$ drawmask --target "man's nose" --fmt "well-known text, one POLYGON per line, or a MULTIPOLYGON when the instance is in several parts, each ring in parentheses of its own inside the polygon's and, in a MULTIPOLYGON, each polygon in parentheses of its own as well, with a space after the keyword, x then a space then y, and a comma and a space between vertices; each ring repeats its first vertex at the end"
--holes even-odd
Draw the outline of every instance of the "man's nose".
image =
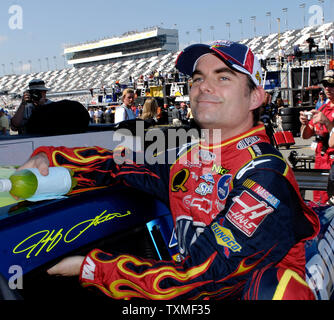
POLYGON ((200 90, 203 92, 212 92, 213 88, 212 90, 212 85, 210 80, 208 79, 203 79, 201 83, 200 84, 200 90))

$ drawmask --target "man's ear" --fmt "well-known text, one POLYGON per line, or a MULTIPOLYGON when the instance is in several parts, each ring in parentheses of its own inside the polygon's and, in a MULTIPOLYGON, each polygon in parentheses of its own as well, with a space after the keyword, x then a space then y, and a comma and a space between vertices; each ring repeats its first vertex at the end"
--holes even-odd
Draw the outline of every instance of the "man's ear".
POLYGON ((256 109, 263 104, 265 96, 265 91, 262 86, 257 86, 257 88, 251 92, 251 101, 250 105, 249 110, 253 110, 256 109))

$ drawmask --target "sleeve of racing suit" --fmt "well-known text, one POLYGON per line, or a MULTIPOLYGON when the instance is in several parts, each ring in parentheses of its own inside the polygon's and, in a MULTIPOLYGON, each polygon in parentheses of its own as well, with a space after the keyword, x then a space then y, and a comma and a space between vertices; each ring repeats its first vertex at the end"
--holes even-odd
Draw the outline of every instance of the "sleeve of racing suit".
POLYGON ((78 182, 74 192, 76 192, 80 189, 90 189, 122 183, 154 195, 163 202, 168 203, 169 166, 157 163, 149 164, 145 163, 144 153, 136 153, 124 147, 120 147, 113 150, 109 150, 101 147, 79 147, 75 148, 57 147, 39 147, 33 153, 31 157, 39 153, 44 152, 47 156, 49 160, 50 166, 63 166, 74 171, 74 176, 78 182), (166 192, 161 191, 166 189, 166 192))
POLYGON ((95 286, 111 297, 118 299, 142 298, 147 299, 184 299, 239 298, 247 280, 255 270, 276 264, 282 260, 293 246, 312 232, 309 223, 305 219, 297 195, 287 179, 277 172, 265 169, 248 170, 235 185, 229 196, 225 207, 211 223, 200 231, 193 225, 180 223, 176 228, 180 228, 187 254, 182 262, 146 260, 130 255, 103 252, 97 249, 90 252, 86 257, 82 265, 80 279, 83 286, 95 286))

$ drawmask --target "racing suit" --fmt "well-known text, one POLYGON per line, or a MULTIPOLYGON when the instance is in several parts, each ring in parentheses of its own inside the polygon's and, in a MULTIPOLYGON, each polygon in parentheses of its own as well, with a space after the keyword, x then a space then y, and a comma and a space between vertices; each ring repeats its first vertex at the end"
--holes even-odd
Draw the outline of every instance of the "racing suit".
MULTIPOLYGON (((316 235, 319 229, 319 222, 315 213, 305 205, 300 196, 292 171, 279 152, 268 143, 269 139, 263 126, 257 126, 241 135, 214 145, 199 143, 190 143, 175 151, 175 162, 162 164, 136 164, 137 155, 126 149, 107 150, 97 147, 86 148, 40 147, 32 155, 45 151, 52 166, 65 166, 74 170, 80 188, 94 187, 122 182, 133 187, 146 191, 168 204, 173 215, 181 261, 156 261, 124 254, 102 252, 98 249, 93 250, 86 256, 81 268, 80 280, 83 286, 94 286, 115 299, 143 298, 152 299, 313 299, 313 294, 304 280, 305 272, 305 260, 304 241, 316 235), (126 160, 119 165, 115 159, 121 157, 126 160), (277 289, 284 277, 283 288, 277 289)), ((168 150, 165 154, 167 158, 173 150, 168 150)))
MULTIPOLYGON (((330 169, 332 164, 334 161, 334 148, 328 148, 329 133, 325 125, 318 123, 314 125, 312 118, 308 124, 313 127, 314 133, 316 137, 316 141, 317 143, 315 151, 315 164, 314 169, 330 169)), ((314 202, 321 204, 325 204, 328 200, 328 195, 326 191, 313 191, 313 198, 314 202)), ((331 102, 324 105, 319 109, 330 121, 334 121, 334 107, 331 107, 331 102)))

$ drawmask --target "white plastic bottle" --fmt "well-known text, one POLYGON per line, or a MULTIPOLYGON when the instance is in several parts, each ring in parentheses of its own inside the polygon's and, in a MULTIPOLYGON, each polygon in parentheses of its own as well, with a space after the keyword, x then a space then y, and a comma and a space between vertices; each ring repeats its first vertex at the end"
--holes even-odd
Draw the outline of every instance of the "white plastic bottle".
POLYGON ((73 172, 63 167, 50 167, 48 176, 44 176, 40 174, 38 169, 34 168, 21 170, 14 173, 7 179, 0 179, 0 192, 8 192, 12 195, 22 199, 26 199, 30 201, 37 201, 49 199, 61 198, 72 190, 77 185, 77 180, 73 176, 73 172))

